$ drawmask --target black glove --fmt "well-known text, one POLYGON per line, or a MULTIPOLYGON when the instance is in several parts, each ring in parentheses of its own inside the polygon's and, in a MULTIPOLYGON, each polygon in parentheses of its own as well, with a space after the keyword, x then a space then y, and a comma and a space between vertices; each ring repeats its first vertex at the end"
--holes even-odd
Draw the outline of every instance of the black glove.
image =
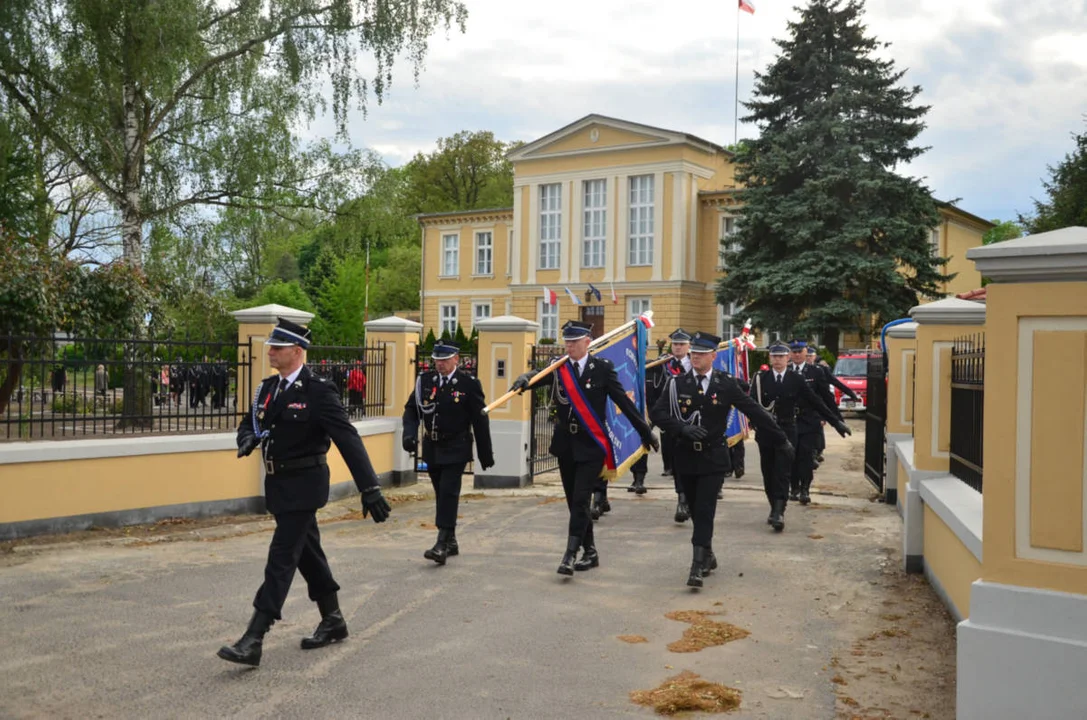
POLYGON ((384 522, 388 517, 391 511, 391 507, 383 496, 380 487, 375 486, 365 490, 361 494, 361 498, 363 517, 366 518, 368 514, 372 515, 374 522, 379 523, 384 522))
POLYGON ((528 387, 529 380, 533 377, 534 373, 527 372, 517 377, 510 389, 513 390, 522 390, 528 387))
POLYGON ((642 445, 647 451, 650 450, 657 452, 660 450, 660 443, 656 436, 651 433, 645 438, 643 438, 642 445))
POLYGON ((839 421, 834 426, 835 430, 838 432, 841 437, 851 436, 851 431, 848 426, 844 423, 839 421))
POLYGON ((495 463, 493 455, 488 455, 484 457, 482 455, 479 459, 481 468, 482 470, 486 470, 491 467, 493 467, 495 463))
POLYGON ((791 443, 787 439, 784 444, 780 446, 779 451, 784 455, 788 462, 792 463, 795 458, 795 449, 791 443))
POLYGON ((260 444, 260 440, 254 435, 250 435, 239 444, 237 455, 238 458, 249 456, 260 444))
POLYGON ((700 441, 707 437, 708 432, 704 427, 693 425, 684 425, 680 434, 682 438, 694 441, 700 441))
POLYGON ((417 443, 417 439, 414 437, 404 436, 402 439, 402 446, 405 452, 412 454, 416 453, 417 443))

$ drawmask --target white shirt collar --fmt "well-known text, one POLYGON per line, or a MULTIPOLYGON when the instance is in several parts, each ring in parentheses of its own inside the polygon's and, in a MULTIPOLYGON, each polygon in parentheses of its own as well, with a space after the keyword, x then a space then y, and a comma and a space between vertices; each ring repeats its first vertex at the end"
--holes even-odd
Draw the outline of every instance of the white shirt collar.
MULTIPOLYGON (((288 387, 294 383, 297 379, 300 374, 302 369, 305 365, 300 365, 297 369, 290 374, 286 376, 288 383, 288 387)), ((281 381, 283 376, 281 374, 281 381)))
MULTIPOLYGON (((444 376, 445 381, 446 382, 450 382, 456 372, 457 368, 455 366, 454 369, 448 374, 444 376)), ((439 375, 440 379, 443 376, 439 375)))

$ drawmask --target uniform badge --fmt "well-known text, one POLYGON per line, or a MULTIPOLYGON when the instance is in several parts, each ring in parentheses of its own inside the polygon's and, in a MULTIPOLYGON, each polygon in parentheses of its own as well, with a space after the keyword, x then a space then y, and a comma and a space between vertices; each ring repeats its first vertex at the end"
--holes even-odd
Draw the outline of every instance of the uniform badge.
POLYGON ((288 404, 287 409, 301 410, 306 408, 306 403, 299 403, 295 402, 297 403, 292 403, 288 404))

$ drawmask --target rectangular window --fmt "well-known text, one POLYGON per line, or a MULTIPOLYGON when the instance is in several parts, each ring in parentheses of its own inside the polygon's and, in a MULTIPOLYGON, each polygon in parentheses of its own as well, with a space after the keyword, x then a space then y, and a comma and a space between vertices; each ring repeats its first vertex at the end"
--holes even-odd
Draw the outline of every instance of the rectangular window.
POLYGON ((645 312, 651 310, 651 297, 629 297, 628 301, 629 319, 635 319, 645 312))
POLYGON ((459 235, 455 234, 446 234, 442 236, 442 267, 441 272, 442 276, 458 276, 459 251, 459 235))
POLYGON ((489 276, 493 274, 493 233, 490 231, 475 232, 475 265, 474 274, 489 276))
POLYGON ((558 336, 558 304, 550 305, 541 300, 539 312, 539 326, 540 324, 539 336, 541 339, 548 338, 557 340, 558 336))
POLYGON ((654 218, 654 188, 652 175, 629 177, 629 249, 628 264, 634 266, 653 264, 654 218))
POLYGON ((561 232, 561 219, 562 215, 561 200, 561 184, 555 183, 539 186, 539 269, 558 269, 560 260, 561 232))
POLYGON ((940 250, 940 233, 939 228, 934 228, 930 234, 930 242, 932 254, 935 256, 939 256, 940 250))
MULTIPOLYGON (((730 237, 736 233, 737 229, 737 218, 733 216, 721 216, 720 246, 722 252, 726 249, 731 252, 735 252, 739 250, 739 243, 734 241, 730 241, 730 237)), ((719 253, 719 257, 718 270, 724 270, 727 266, 727 260, 719 253)))
POLYGON ((458 322, 458 305, 455 303, 443 304, 440 305, 440 334, 450 337, 455 337, 458 322))
POLYGON ((735 303, 731 303, 726 306, 722 306, 722 317, 721 336, 722 340, 730 340, 740 336, 743 328, 743 320, 740 316, 744 310, 735 303))
POLYGON ((492 316, 492 306, 490 302, 473 302, 472 308, 473 314, 473 329, 477 321, 489 318, 492 316))
POLYGON ((582 266, 588 268, 603 267, 605 262, 606 208, 606 180, 601 179, 584 181, 583 224, 583 249, 582 266))

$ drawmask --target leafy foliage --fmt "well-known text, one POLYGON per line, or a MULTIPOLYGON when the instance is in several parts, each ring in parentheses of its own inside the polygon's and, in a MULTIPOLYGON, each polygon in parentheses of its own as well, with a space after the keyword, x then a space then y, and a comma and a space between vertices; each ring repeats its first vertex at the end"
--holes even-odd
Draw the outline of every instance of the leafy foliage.
POLYGON ((761 131, 760 137, 737 146, 736 171, 742 205, 737 232, 728 239, 739 249, 722 248, 727 274, 718 284, 718 302, 742 304, 759 326, 804 335, 820 333, 836 353, 837 330, 868 329, 872 314, 881 319, 899 317, 922 296, 934 296, 947 278, 940 269, 945 260, 931 256, 927 237, 939 218, 933 199, 921 181, 896 174, 895 168, 925 152, 912 143, 925 126, 921 120, 929 108, 914 104, 921 88, 898 86, 904 74, 874 54, 885 45, 865 35, 862 0, 812 0, 788 27, 789 37, 776 41, 782 52, 764 73, 757 73, 754 100, 745 104, 761 131))
POLYGON ((986 245, 1011 239, 1014 239, 1022 236, 1023 230, 1019 223, 1010 220, 1006 221, 1002 221, 996 219, 992 220, 995 226, 983 234, 983 244, 986 245))
POLYGON ((1048 197, 1046 201, 1034 201, 1034 211, 1031 216, 1019 216, 1019 221, 1031 235, 1072 226, 1087 226, 1087 131, 1073 135, 1074 148, 1058 165, 1049 167, 1049 180, 1042 181, 1048 197))
POLYGON ((461 131, 447 138, 439 138, 436 150, 427 155, 417 154, 406 169, 409 180, 409 198, 417 212, 436 212, 513 206, 512 164, 505 158, 506 153, 515 146, 498 141, 490 131, 461 131))

